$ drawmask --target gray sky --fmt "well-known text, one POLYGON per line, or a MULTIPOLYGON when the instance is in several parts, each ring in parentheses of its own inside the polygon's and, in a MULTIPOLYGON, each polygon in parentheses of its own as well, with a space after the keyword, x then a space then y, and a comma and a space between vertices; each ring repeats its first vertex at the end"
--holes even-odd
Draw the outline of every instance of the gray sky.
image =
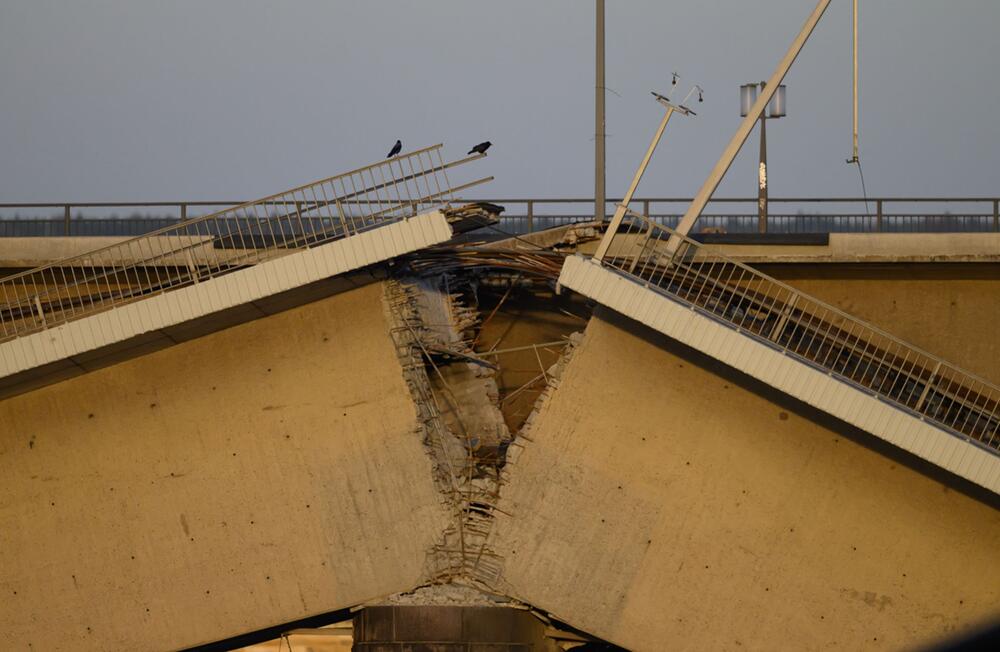
MULTIPOLYGON (((170 200, 258 197, 380 159, 398 136, 406 149, 442 142, 455 157, 483 139, 495 145, 474 172, 498 177, 481 196, 589 196, 593 188, 593 1, 583 0, 270 1, 0 0, 0 201, 170 200)), ((861 155, 870 195, 1000 195, 1000 36, 1000 2, 987 0, 862 0, 861 155)), ((608 193, 621 195, 662 113, 648 91, 668 89, 671 70, 706 89, 698 117, 674 118, 638 194, 681 197, 696 192, 739 122, 738 85, 767 78, 814 4, 811 0, 607 0, 607 51, 608 193)), ((835 0, 787 78, 789 117, 768 124, 771 196, 861 194, 856 170, 843 162, 851 154, 850 1, 835 0)), ((755 192, 756 131, 717 194, 746 196, 755 192)))

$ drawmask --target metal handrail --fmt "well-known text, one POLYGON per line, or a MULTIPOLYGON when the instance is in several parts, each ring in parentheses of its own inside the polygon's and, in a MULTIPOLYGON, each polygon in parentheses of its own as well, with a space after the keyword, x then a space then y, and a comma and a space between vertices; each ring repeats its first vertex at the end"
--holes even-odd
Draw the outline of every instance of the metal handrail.
MULTIPOLYGON (((231 200, 220 200, 123 201, 119 200, 104 202, 89 201, 85 202, 0 202, 0 208, 60 208, 67 206, 75 208, 126 207, 170 207, 183 205, 194 206, 228 206, 247 203, 247 200, 231 200)), ((1000 200, 1000 196, 970 196, 964 197, 946 196, 940 197, 928 196, 916 197, 889 196, 881 197, 769 197, 769 203, 868 203, 873 204, 878 201, 897 203, 986 203, 1000 200)), ((572 198, 562 197, 520 197, 490 198, 471 198, 469 201, 480 201, 494 203, 511 203, 522 204, 530 202, 538 204, 592 204, 595 199, 587 197, 572 198)), ((635 197, 631 203, 690 203, 691 197, 668 197, 651 196, 647 197, 635 197)), ((748 203, 755 204, 759 200, 755 197, 713 197, 712 203, 748 203)), ((608 198, 607 203, 613 206, 621 202, 621 198, 608 198)))
MULTIPOLYGON (((828 205, 837 204, 856 204, 865 208, 849 213, 812 212, 800 214, 769 214, 766 229, 775 227, 799 229, 795 221, 819 232, 833 227, 825 222, 833 222, 839 230, 843 224, 850 231, 943 231, 941 221, 952 223, 956 231, 1000 232, 1000 197, 966 197, 775 197, 768 201, 773 204, 785 205, 798 204, 828 205), (890 212, 890 204, 932 204, 966 204, 974 211, 958 214, 940 213, 890 212), (922 220, 934 220, 934 228, 928 229, 922 220)), ((238 205, 245 202, 218 201, 99 202, 40 202, 0 203, 0 209, 62 209, 62 235, 73 235, 73 225, 82 223, 123 224, 141 227, 145 220, 157 221, 178 219, 169 217, 135 218, 73 218, 72 211, 82 209, 175 207, 179 209, 179 220, 187 220, 188 208, 238 205)), ((564 223, 592 218, 593 198, 478 198, 474 200, 507 205, 509 210, 500 220, 514 230, 533 232, 536 220, 543 221, 551 226, 554 219, 564 223), (571 215, 552 215, 552 208, 573 205, 587 206, 589 210, 571 215), (523 205, 523 214, 514 215, 510 205, 523 205)), ((737 229, 757 231, 759 227, 758 218, 756 198, 723 197, 711 200, 713 205, 745 204, 754 206, 754 213, 703 215, 718 220, 737 220, 737 229)), ((642 207, 642 214, 654 215, 654 205, 690 203, 690 199, 681 197, 647 197, 634 199, 630 205, 642 207)), ((0 216, 0 223, 59 225, 59 218, 6 219, 0 216)), ((258 200, 259 205, 278 206, 285 202, 264 200, 258 200)), ((51 228, 44 228, 48 235, 56 235, 51 228)), ((614 205, 622 200, 609 199, 609 204, 614 205)), ((673 218, 673 213, 658 216, 673 218)))
POLYGON ((435 145, 200 217, 0 279, 0 342, 144 297, 202 281, 238 268, 288 253, 291 249, 306 248, 413 216, 420 211, 452 202, 454 191, 472 187, 490 178, 453 187, 448 180, 447 169, 481 158, 482 154, 447 163, 441 158, 441 145, 435 145), (287 209, 271 215, 267 208, 281 205, 287 209))
MULTIPOLYGON (((680 236, 682 241, 689 247, 704 251, 708 251, 711 258, 720 260, 737 267, 784 290, 808 299, 815 304, 845 319, 859 323, 882 336, 891 339, 943 364, 951 366, 949 362, 912 344, 910 344, 875 325, 871 324, 819 299, 807 295, 790 285, 782 281, 757 270, 706 245, 686 236, 680 236)), ((669 235, 678 234, 673 229, 655 223, 645 216, 628 208, 626 213, 634 218, 640 219, 669 235)), ((686 258, 679 249, 674 259, 681 259, 686 258)), ((985 383, 991 382, 975 376, 969 372, 964 372, 985 383)))
POLYGON ((688 237, 680 235, 636 211, 628 210, 625 228, 614 235, 603 264, 752 337, 915 414, 994 453, 1000 452, 1000 387, 890 333, 754 269, 688 237), (673 256, 667 255, 667 240, 677 234, 680 244, 673 256))

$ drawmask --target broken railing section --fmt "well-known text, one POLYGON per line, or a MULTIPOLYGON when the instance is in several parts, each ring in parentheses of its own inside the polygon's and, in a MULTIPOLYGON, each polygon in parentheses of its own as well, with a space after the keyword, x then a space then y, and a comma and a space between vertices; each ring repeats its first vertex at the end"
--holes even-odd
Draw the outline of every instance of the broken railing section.
POLYGON ((501 560, 489 544, 499 492, 499 476, 511 437, 496 406, 496 386, 492 378, 492 364, 477 360, 462 333, 474 324, 476 317, 433 281, 416 279, 405 283, 393 280, 386 283, 386 299, 392 335, 408 386, 417 408, 421 434, 431 458, 436 483, 453 517, 438 543, 429 551, 426 579, 429 583, 446 583, 457 580, 471 581, 485 587, 495 586, 501 572, 501 560))
MULTIPOLYGON (((439 144, 188 221, 74 257, 0 279, 0 342, 99 312, 137 299, 193 284, 288 253, 292 250, 315 246, 449 205, 457 192, 491 180, 491 176, 455 186, 451 184, 448 170, 483 157, 479 154, 446 163, 439 144)), ((488 207, 479 207, 479 213, 489 213, 488 207)))
POLYGON ((724 256, 636 212, 629 211, 621 229, 605 234, 609 241, 602 264, 732 326, 744 334, 774 347, 977 445, 994 454, 1000 454, 1000 387, 961 369, 890 334, 749 267, 724 256), (673 235, 678 246, 666 246, 673 235))
POLYGON ((444 213, 454 234, 461 234, 482 228, 496 226, 500 221, 500 214, 506 209, 502 205, 487 202, 476 201, 444 209, 444 213))

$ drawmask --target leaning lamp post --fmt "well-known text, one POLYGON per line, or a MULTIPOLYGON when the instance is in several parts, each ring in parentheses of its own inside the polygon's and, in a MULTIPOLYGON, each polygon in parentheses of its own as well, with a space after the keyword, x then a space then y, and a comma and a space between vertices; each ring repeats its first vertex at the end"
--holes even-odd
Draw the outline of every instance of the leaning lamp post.
MULTIPOLYGON (((622 222, 633 196, 672 115, 676 112, 686 115, 696 115, 694 111, 685 106, 685 102, 697 91, 699 102, 703 101, 703 92, 700 86, 695 85, 681 103, 675 103, 668 97, 655 92, 651 92, 658 102, 665 107, 666 111, 643 158, 621 203, 617 207, 610 223, 592 259, 596 262, 600 262, 608 251, 612 240, 622 222)), ((671 93, 677 84, 678 78, 675 72, 673 77, 671 93)))
MULTIPOLYGON (((760 157, 758 169, 758 231, 766 234, 768 217, 768 179, 766 145, 766 120, 780 118, 786 116, 786 85, 780 84, 766 109, 761 111, 759 118, 760 128, 760 157)), ((766 86, 766 82, 744 84, 740 88, 740 105, 741 117, 745 117, 750 113, 751 109, 757 98, 758 87, 762 90, 766 86)))

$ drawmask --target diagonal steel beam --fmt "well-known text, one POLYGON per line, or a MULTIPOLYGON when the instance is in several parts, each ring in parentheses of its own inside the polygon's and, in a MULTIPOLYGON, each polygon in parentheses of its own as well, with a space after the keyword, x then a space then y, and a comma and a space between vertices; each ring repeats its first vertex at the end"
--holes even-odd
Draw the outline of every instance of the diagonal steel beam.
POLYGON ((665 254, 673 255, 681 243, 681 237, 686 236, 699 217, 749 135, 755 124, 774 94, 830 3, 830 0, 820 0, 761 92, 754 105, 743 120, 700 190, 692 202, 667 244, 665 254))

